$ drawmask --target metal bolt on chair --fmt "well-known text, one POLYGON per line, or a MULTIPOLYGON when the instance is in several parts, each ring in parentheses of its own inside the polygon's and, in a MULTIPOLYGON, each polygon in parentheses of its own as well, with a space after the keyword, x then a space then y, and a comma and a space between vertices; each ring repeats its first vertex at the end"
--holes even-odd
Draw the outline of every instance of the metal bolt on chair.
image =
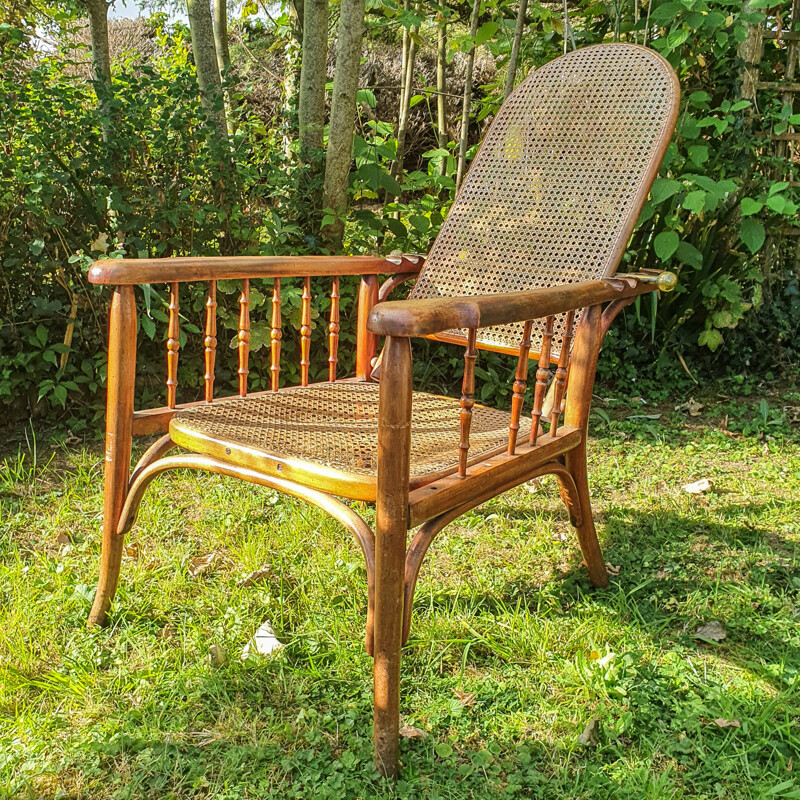
POLYGON ((104 623, 118 582, 124 537, 131 528, 146 488, 161 472, 188 468, 229 475, 300 498, 326 510, 354 535, 365 556, 368 578, 367 649, 374 659, 374 738, 376 767, 390 776, 397 770, 401 649, 408 636, 416 581, 427 550, 440 530, 471 508, 538 475, 555 474, 593 585, 607 586, 608 578, 592 518, 586 468, 587 423, 598 354, 604 335, 620 310, 641 294, 675 286, 671 273, 615 273, 669 142, 677 116, 679 89, 672 67, 655 51, 628 44, 602 44, 570 53, 530 73, 501 107, 427 257, 227 257, 105 260, 92 265, 88 279, 111 287, 103 538, 99 583, 89 622, 104 623), (134 285, 168 282, 170 293, 167 351, 166 407, 134 411, 137 322, 134 285), (176 402, 180 283, 206 281, 204 400, 180 405, 176 402), (428 337, 465 346, 461 400, 412 391, 411 337, 428 337), (214 399, 218 280, 240 279, 237 398, 214 399), (250 335, 249 280, 272 278, 270 390, 248 394, 250 335), (475 403, 475 362, 480 348, 516 356, 510 413, 475 403), (281 389, 281 281, 301 278, 300 385, 281 389), (328 381, 309 385, 311 326, 311 276, 331 277, 328 381), (356 375, 342 380, 338 373, 341 275, 359 275, 356 375), (130 472, 131 435, 163 433, 130 472), (375 533, 345 499, 376 503, 375 533), (530 358, 538 359, 531 412, 523 414, 530 358), (391 290, 408 279, 416 279, 408 300, 388 301, 391 290), (378 371, 373 369, 380 337, 385 337, 378 371), (188 453, 166 455, 176 445, 188 453))

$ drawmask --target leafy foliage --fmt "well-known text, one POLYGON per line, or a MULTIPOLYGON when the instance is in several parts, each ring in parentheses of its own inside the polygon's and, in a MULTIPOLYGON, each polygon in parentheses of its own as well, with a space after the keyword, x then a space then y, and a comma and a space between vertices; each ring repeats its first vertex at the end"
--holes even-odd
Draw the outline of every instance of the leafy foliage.
MULTIPOLYGON (((248 81, 234 81, 240 99, 229 153, 207 131, 184 27, 151 19, 158 54, 144 59, 130 54, 115 60, 110 119, 103 119, 93 87, 81 76, 86 64, 69 48, 33 54, 34 27, 4 25, 0 31, 0 140, 0 234, 3 318, 0 327, 0 399, 17 416, 49 413, 76 430, 98 412, 104 377, 105 294, 88 287, 84 276, 92 257, 320 252, 319 227, 331 221, 330 211, 317 207, 321 176, 296 158, 294 97, 287 79, 281 106, 269 122, 248 104, 248 81)), ((680 273, 679 290, 658 301, 645 299, 621 319, 601 359, 602 376, 657 394, 690 379, 683 367, 701 375, 769 369, 796 369, 800 298, 795 255, 779 232, 796 225, 796 166, 765 143, 764 135, 790 132, 800 119, 774 92, 760 91, 758 108, 740 96, 743 64, 738 52, 750 26, 765 18, 756 2, 744 7, 725 0, 669 0, 649 4, 647 13, 586 3, 569 13, 577 47, 615 38, 645 43, 662 53, 679 72, 683 93, 678 129, 625 257, 625 270, 662 266, 680 273)), ((375 85, 360 89, 345 245, 347 252, 426 251, 441 225, 454 194, 456 141, 439 142, 406 158, 403 173, 392 172, 398 146, 392 112, 379 116, 396 89, 375 85)), ((454 8, 420 4, 408 10, 391 0, 368 3, 368 35, 396 49, 402 30, 412 33, 421 52, 435 50, 438 21, 448 21, 448 61, 454 70, 473 45, 498 67, 473 97, 469 156, 501 100, 516 6, 502 0, 486 0, 474 41, 454 8)), ((162 390, 165 292, 156 285, 144 288, 140 335, 141 403, 157 402, 162 390)), ((550 61, 564 50, 564 20, 559 9, 533 3, 521 52, 522 71, 550 61)), ((292 50, 293 21, 286 12, 272 24, 242 22, 242 37, 261 53, 292 50)), ((447 391, 456 383, 461 367, 450 346, 424 344, 418 376, 447 391)), ((507 363, 494 355, 481 356, 485 401, 503 403, 507 397, 507 363)), ((201 349, 183 341, 179 381, 190 399, 201 391, 201 349)), ((263 357, 270 283, 254 284, 253 358, 263 357)), ((198 335, 202 322, 203 286, 182 288, 183 335, 198 335)), ((415 86, 410 109, 429 130, 435 125, 435 87, 415 86)), ((236 288, 221 285, 220 344, 236 330, 236 288)), ((285 314, 286 381, 293 379, 296 315, 285 314)), ((345 280, 342 302, 345 344, 352 331, 355 285, 345 280)), ((764 50, 764 72, 780 73, 784 54, 770 41, 764 50)), ((314 319, 326 314, 326 286, 314 293, 314 319)), ((221 362, 217 385, 233 387, 234 370, 221 362)), ((321 348, 313 348, 312 375, 326 369, 321 348)), ((297 303, 297 287, 287 286, 287 303, 297 303)), ((321 344, 325 325, 316 325, 313 335, 321 344)), ((253 368, 251 379, 263 382, 265 373, 253 368)), ((340 348, 345 368, 352 348, 340 348)), ((58 23, 65 30, 72 11, 58 23)))

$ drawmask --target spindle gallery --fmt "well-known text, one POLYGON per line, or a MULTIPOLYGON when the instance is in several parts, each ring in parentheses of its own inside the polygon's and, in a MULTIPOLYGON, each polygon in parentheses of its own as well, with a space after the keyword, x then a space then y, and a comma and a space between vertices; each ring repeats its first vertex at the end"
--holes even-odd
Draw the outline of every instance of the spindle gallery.
POLYGON ((92 282, 112 287, 109 351, 106 486, 101 574, 90 621, 104 623, 118 582, 124 534, 131 529, 147 486, 160 474, 173 469, 207 470, 276 489, 325 509, 355 536, 366 561, 368 604, 365 643, 374 660, 374 739, 376 767, 387 776, 397 772, 401 649, 409 635, 415 585, 425 555, 436 535, 449 523, 477 505, 527 480, 550 473, 556 476, 594 586, 607 586, 608 578, 592 518, 586 470, 587 423, 599 347, 615 315, 639 295, 675 285, 669 273, 614 274, 676 124, 678 90, 675 73, 656 52, 632 45, 598 45, 567 55, 530 74, 499 112, 432 248, 427 257, 231 257, 113 260, 97 262, 88 275, 92 282), (166 408, 133 411, 136 337, 135 284, 167 281, 170 285, 166 408), (178 405, 179 289, 182 282, 208 281, 205 328, 205 401, 178 405), (461 400, 412 391, 411 337, 434 337, 465 346, 461 400), (217 280, 240 280, 238 336, 238 398, 214 399, 217 280), (249 392, 251 333, 250 303, 251 281, 272 279, 269 391, 249 392), (511 414, 476 403, 476 364, 480 348, 516 355, 511 414), (300 385, 281 388, 282 280, 302 280, 299 334, 300 385), (328 382, 309 384, 312 276, 330 278, 328 382), (359 275, 355 377, 338 376, 341 275, 359 275), (163 433, 130 473, 131 434, 163 433), (347 500, 376 502, 375 533, 356 513, 347 500), (538 361, 530 418, 523 415, 530 357, 538 361), (394 287, 415 280, 409 300, 388 300, 394 287), (571 152, 572 168, 565 173, 560 152, 571 152), (188 453, 168 456, 166 452, 177 445, 188 453), (569 226, 562 221, 565 205, 571 206, 569 226), (418 529, 407 545, 408 530, 418 529))

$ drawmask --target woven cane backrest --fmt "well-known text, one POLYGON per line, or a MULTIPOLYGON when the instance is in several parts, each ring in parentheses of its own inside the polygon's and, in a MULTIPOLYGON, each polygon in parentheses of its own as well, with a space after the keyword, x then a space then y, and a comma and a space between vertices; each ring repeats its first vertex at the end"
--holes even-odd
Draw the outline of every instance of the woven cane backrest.
MULTIPOLYGON (((614 274, 666 148, 674 126, 679 96, 677 78, 668 63, 654 51, 631 44, 602 44, 575 51, 532 72, 505 101, 482 144, 411 294, 413 298, 476 295, 527 290, 582 281, 614 274)), ((502 349, 519 347, 522 323, 479 330, 478 344, 502 349)), ((558 357, 564 317, 557 319, 552 356, 558 357)), ((534 323, 532 349, 538 352, 544 321, 534 323)))

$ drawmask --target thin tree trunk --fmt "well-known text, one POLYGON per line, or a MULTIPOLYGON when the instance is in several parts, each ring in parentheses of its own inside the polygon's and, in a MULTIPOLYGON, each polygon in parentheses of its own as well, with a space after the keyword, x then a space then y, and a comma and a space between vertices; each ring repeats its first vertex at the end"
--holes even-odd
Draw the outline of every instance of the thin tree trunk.
POLYGON ((221 93, 221 83, 209 0, 187 0, 187 7, 193 51, 201 101, 206 112, 209 124, 221 141, 227 140, 227 130, 225 114, 221 93))
POLYGON ((323 144, 323 134, 325 115, 325 94, 327 59, 328 13, 328 0, 308 0, 304 4, 304 20, 298 115, 299 119, 300 153, 301 160, 308 162, 313 151, 320 151, 323 144))
MULTIPOLYGON (((417 46, 415 38, 419 31, 419 26, 413 26, 409 35, 409 44, 405 63, 398 120, 396 156, 392 168, 391 174, 396 177, 401 174, 405 152, 405 144, 407 133, 413 82, 413 74, 415 63, 417 46)), ((415 8, 419 12, 419 4, 415 8)))
POLYGON ((513 90, 516 76, 518 60, 522 36, 524 31, 525 25, 528 0, 519 0, 519 3, 516 24, 508 66, 506 80, 504 90, 504 97, 507 98, 513 90))
MULTIPOLYGON (((460 188, 466 171, 466 154, 467 150, 473 82, 473 73, 476 48, 474 44, 468 54, 463 95, 461 129, 456 182, 456 189, 460 188)), ((470 24, 470 37, 474 40, 477 33, 481 0, 474 0, 470 24)))
POLYGON ((348 199, 348 180, 352 158, 356 105, 364 23, 365 0, 341 0, 337 47, 323 196, 323 208, 333 210, 335 220, 323 228, 323 236, 329 249, 336 251, 341 250, 348 199))
MULTIPOLYGON (((402 108, 404 102, 405 82, 405 78, 407 67, 410 42, 409 29, 404 25, 402 33, 401 59, 400 82, 400 107, 402 108)), ((411 4, 411 0, 404 0, 403 7, 406 14, 410 12, 411 4)))
POLYGON ((93 67, 95 87, 98 103, 98 107, 102 116, 102 131, 104 141, 108 141, 111 127, 111 101, 112 97, 110 56, 108 32, 108 5, 105 0, 87 0, 91 41, 93 67))
MULTIPOLYGON (((443 17, 438 23, 437 40, 437 72, 436 76, 437 96, 437 135, 439 148, 446 148, 448 140, 447 126, 446 85, 446 45, 447 33, 446 22, 443 17)), ((440 174, 444 176, 446 172, 448 158, 443 157, 441 163, 440 174)))
MULTIPOLYGON (((230 79, 229 70, 231 63, 227 22, 227 0, 214 0, 213 11, 213 24, 216 55, 218 67, 221 79, 230 79)), ((229 116, 228 120, 230 133, 234 133, 233 124, 231 120, 236 106, 236 101, 233 90, 229 86, 225 92, 229 116)))

